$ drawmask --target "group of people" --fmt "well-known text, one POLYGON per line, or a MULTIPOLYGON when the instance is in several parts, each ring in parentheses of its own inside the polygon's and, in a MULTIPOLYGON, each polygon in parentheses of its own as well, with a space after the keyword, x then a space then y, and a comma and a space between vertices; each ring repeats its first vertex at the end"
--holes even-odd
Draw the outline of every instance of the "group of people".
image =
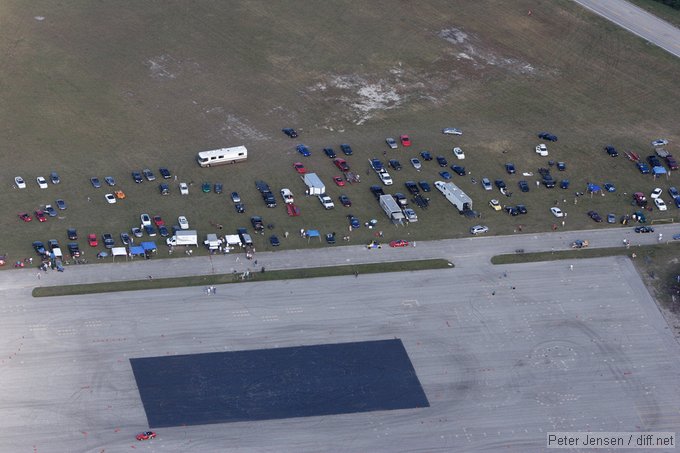
POLYGON ((205 291, 207 295, 215 295, 216 293, 216 287, 214 286, 208 286, 205 291))

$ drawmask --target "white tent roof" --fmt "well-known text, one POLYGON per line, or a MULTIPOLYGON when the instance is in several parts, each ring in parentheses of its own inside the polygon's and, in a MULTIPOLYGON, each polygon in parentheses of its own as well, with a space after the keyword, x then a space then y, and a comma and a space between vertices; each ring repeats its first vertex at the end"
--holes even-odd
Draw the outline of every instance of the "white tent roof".
POLYGON ((124 247, 113 247, 111 251, 113 256, 126 256, 127 254, 126 248, 124 247))
POLYGON ((225 240, 228 245, 242 245, 240 239, 241 238, 237 235, 225 235, 225 240))

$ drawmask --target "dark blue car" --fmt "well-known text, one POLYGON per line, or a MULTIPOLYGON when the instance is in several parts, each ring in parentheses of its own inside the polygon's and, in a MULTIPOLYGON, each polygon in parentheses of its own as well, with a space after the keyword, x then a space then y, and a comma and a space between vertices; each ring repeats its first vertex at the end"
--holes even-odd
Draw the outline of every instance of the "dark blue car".
POLYGON ((306 145, 302 144, 298 144, 296 148, 298 152, 304 156, 304 157, 308 157, 312 154, 311 153, 309 149, 306 145))

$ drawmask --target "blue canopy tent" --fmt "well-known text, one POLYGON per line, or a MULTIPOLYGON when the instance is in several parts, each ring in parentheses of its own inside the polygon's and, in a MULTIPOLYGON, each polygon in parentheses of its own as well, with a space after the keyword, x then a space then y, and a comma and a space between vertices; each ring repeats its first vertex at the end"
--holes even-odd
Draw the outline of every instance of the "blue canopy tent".
POLYGON ((142 246, 144 251, 147 252, 155 252, 157 249, 155 242, 142 242, 141 245, 142 246))
POLYGON ((317 237, 321 242, 321 239, 320 234, 318 230, 308 230, 307 229, 306 234, 308 238, 308 242, 313 237, 317 237))
POLYGON ((602 193, 600 194, 604 195, 600 186, 592 183, 588 183, 587 186, 587 192, 591 194, 591 199, 593 195, 595 193, 602 193))
POLYGON ((668 173, 665 167, 661 166, 657 166, 653 167, 652 171, 654 178, 655 178, 661 175, 668 175, 668 173))
POLYGON ((145 252, 144 248, 140 245, 134 245, 136 246, 131 246, 129 247, 129 251, 131 256, 144 256, 145 252))

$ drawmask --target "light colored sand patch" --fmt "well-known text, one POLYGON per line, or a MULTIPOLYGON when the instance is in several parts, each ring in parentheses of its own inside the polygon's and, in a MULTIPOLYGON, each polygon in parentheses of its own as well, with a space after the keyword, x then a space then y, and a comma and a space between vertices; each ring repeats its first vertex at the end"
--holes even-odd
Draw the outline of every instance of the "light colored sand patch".
POLYGON ((175 61, 172 57, 166 54, 148 59, 145 64, 149 69, 151 77, 158 80, 167 79, 176 79, 176 74, 170 71, 169 66, 175 61))
POLYGON ((222 125, 219 131, 221 135, 227 138, 231 138, 235 137, 245 141, 257 141, 270 140, 269 136, 253 126, 246 120, 229 113, 225 115, 221 107, 215 107, 217 108, 208 109, 206 113, 223 116, 222 125))
POLYGON ((456 49, 455 55, 457 60, 469 60, 471 63, 501 68, 517 74, 532 75, 538 72, 536 68, 529 63, 520 59, 499 55, 495 52, 489 49, 485 48, 484 43, 475 35, 466 33, 455 27, 451 27, 439 31, 438 36, 453 45, 456 49))

